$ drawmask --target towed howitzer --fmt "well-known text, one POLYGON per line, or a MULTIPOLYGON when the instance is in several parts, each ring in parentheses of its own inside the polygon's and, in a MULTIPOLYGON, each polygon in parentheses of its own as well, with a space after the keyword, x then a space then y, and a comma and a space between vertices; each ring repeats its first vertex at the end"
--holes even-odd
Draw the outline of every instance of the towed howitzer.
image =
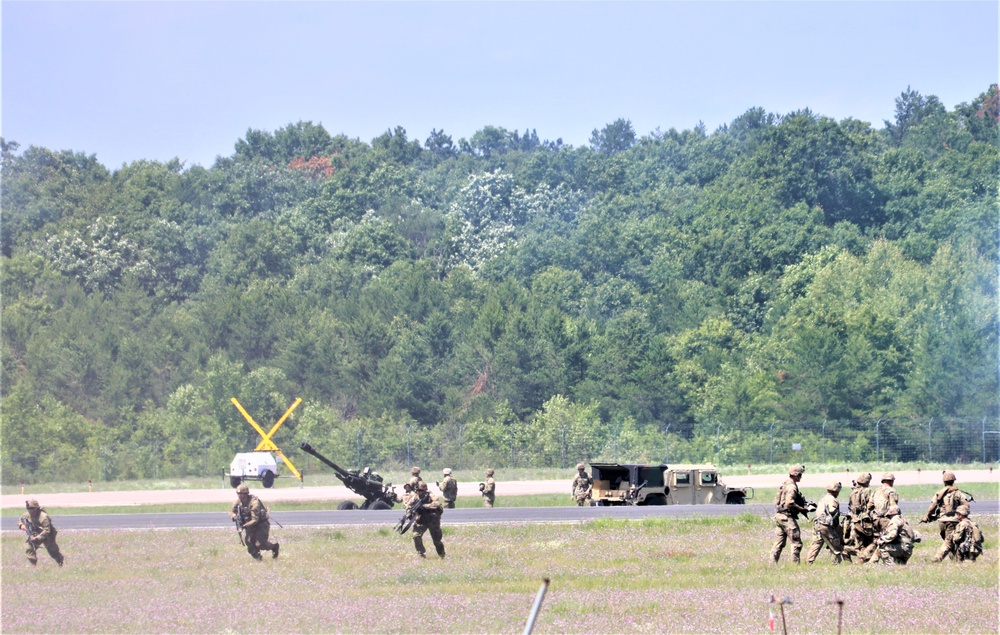
MULTIPOLYGON (((392 487, 392 483, 384 483, 381 476, 367 467, 360 471, 356 470, 345 470, 318 452, 309 443, 303 442, 299 448, 315 457, 334 470, 335 476, 349 489, 364 498, 364 502, 359 508, 376 510, 383 509, 390 509, 400 500, 392 487)), ((341 509, 353 508, 353 502, 349 508, 342 505, 341 509)))
POLYGON ((396 531, 401 535, 405 534, 415 522, 417 515, 426 503, 430 501, 429 491, 421 497, 412 507, 408 508, 399 522, 395 527, 396 531))

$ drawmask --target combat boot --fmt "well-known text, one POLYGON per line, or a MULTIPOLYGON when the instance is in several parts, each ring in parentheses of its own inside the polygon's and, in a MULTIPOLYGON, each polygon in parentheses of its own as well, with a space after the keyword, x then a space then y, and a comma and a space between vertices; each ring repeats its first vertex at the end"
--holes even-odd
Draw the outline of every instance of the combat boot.
POLYGON ((274 545, 272 552, 272 559, 277 559, 279 555, 279 549, 280 545, 276 542, 274 545))

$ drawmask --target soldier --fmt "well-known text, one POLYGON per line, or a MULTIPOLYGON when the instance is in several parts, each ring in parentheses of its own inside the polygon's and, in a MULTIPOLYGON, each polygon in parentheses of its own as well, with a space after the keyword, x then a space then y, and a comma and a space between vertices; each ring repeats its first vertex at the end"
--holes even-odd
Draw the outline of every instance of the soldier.
POLYGON ((270 525, 269 520, 269 512, 257 496, 251 495, 246 484, 240 484, 237 489, 238 500, 231 508, 230 517, 234 522, 238 521, 243 530, 245 546, 252 557, 257 560, 262 560, 261 551, 272 551, 272 558, 279 557, 279 542, 272 543, 268 541, 270 525))
POLYGON ((975 561, 982 552, 983 535, 979 527, 970 517, 970 507, 966 504, 962 504, 956 509, 955 514, 958 518, 958 522, 951 533, 939 549, 932 561, 939 562, 946 556, 952 559, 956 558, 961 562, 968 560, 975 561))
POLYGON ((860 558, 861 562, 876 563, 881 562, 905 565, 912 555, 914 543, 920 541, 919 535, 912 528, 908 522, 902 515, 898 505, 893 504, 888 507, 885 516, 887 520, 885 528, 873 544, 866 548, 860 558))
POLYGON ((427 484, 421 480, 413 494, 408 497, 406 504, 407 513, 414 515, 413 534, 414 547, 421 558, 426 558, 426 553, 422 537, 425 531, 429 531, 436 550, 440 558, 445 558, 445 548, 442 541, 442 533, 440 522, 443 508, 439 500, 428 492, 427 484), (414 508, 420 500, 425 500, 419 508, 414 508))
POLYGON ((411 468, 411 477, 408 482, 415 492, 416 488, 419 483, 424 482, 420 475, 421 471, 419 467, 415 466, 411 468))
POLYGON ((19 519, 19 528, 27 533, 26 550, 27 557, 32 566, 37 566, 37 545, 44 545, 48 553, 61 568, 64 563, 64 558, 56 542, 57 531, 48 515, 36 499, 26 500, 26 511, 19 519))
POLYGON ((859 476, 855 482, 849 500, 849 515, 848 524, 845 533, 845 546, 849 547, 849 551, 860 552, 869 546, 874 540, 874 524, 872 520, 871 501, 873 492, 869 486, 871 479, 871 473, 866 473, 859 476))
POLYGON ((576 502, 577 506, 585 506, 586 500, 591 498, 593 482, 592 478, 585 473, 585 467, 583 463, 579 463, 576 467, 578 471, 572 482, 572 497, 576 502))
POLYGON ((444 501, 444 507, 450 509, 455 508, 455 502, 457 498, 457 488, 458 490, 457 480, 452 477, 452 470, 449 468, 444 468, 443 473, 444 477, 443 482, 438 484, 439 489, 441 490, 444 501))
POLYGON ((485 483, 481 483, 479 488, 482 493, 483 501, 483 506, 486 508, 491 508, 494 506, 495 496, 495 482, 493 478, 494 472, 492 468, 486 469, 486 478, 485 483))
POLYGON ((850 555, 844 555, 844 548, 841 532, 839 502, 837 498, 841 490, 841 482, 830 483, 826 488, 827 494, 820 500, 814 520, 814 536, 807 557, 807 564, 813 564, 825 544, 834 556, 834 564, 839 564, 845 556, 850 562, 850 555))
POLYGON ((926 514, 919 522, 928 524, 937 518, 939 531, 941 538, 946 541, 954 530, 959 521, 956 511, 959 506, 971 503, 971 497, 954 486, 955 474, 950 471, 943 471, 942 479, 945 486, 935 494, 926 514))
POLYGON ((787 541, 791 541, 792 547, 792 561, 797 565, 800 561, 800 555, 803 545, 801 539, 797 518, 800 513, 807 514, 807 503, 800 493, 797 484, 801 479, 805 468, 801 466, 792 466, 789 470, 789 479, 784 482, 775 496, 774 502, 776 513, 774 520, 776 526, 775 533, 776 539, 771 552, 772 561, 777 564, 787 541))
POLYGON ((891 505, 898 505, 899 501, 898 495, 894 489, 893 484, 895 479, 893 473, 884 473, 881 478, 881 486, 874 493, 872 497, 872 503, 873 521, 876 529, 879 533, 884 532, 889 523, 889 519, 887 514, 888 510, 891 505))

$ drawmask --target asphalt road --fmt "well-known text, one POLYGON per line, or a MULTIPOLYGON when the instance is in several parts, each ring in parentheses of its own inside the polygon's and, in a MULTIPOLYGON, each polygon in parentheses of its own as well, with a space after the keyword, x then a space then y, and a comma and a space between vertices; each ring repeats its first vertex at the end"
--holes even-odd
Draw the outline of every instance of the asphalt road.
MULTIPOLYGON (((518 507, 485 509, 479 508, 461 508, 446 511, 442 518, 442 524, 576 522, 600 518, 636 519, 651 518, 675 518, 735 515, 748 511, 766 518, 772 515, 771 505, 756 504, 746 505, 689 505, 626 507, 518 507)), ((197 528, 213 528, 232 526, 226 511, 213 512, 63 515, 54 519, 59 530, 197 528)), ((377 525, 391 527, 397 523, 403 511, 399 508, 393 510, 371 511, 292 511, 272 513, 272 521, 280 522, 283 527, 306 526, 377 525)), ((901 503, 903 513, 912 520, 923 515, 928 502, 913 501, 901 503)), ((974 505, 974 515, 1000 514, 1000 501, 976 501, 974 505)), ((17 517, 0 517, 0 530, 17 532, 17 517)))

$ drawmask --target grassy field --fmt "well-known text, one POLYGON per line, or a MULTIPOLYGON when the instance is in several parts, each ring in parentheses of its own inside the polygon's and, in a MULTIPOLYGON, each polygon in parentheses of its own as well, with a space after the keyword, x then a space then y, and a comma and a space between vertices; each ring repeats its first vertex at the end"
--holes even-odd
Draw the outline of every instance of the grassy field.
MULTIPOLYGON (((836 599, 844 600, 844 633, 996 633, 998 629, 998 518, 978 518, 987 538, 985 553, 976 563, 930 563, 941 539, 927 532, 907 567, 832 565, 826 553, 813 565, 767 564, 773 526, 750 513, 731 518, 628 521, 603 519, 583 523, 444 527, 448 559, 417 559, 409 536, 400 537, 384 526, 276 529, 272 536, 283 544, 279 560, 252 561, 230 530, 87 531, 65 532, 58 539, 68 561, 61 570, 44 553, 36 570, 26 564, 21 535, 6 531, 2 538, 2 596, 0 623, 3 633, 520 633, 543 576, 553 580, 534 631, 540 633, 766 633, 769 596, 789 597, 793 603, 785 608, 790 633, 837 633, 836 599)), ((812 531, 803 531, 806 548, 812 531)))

